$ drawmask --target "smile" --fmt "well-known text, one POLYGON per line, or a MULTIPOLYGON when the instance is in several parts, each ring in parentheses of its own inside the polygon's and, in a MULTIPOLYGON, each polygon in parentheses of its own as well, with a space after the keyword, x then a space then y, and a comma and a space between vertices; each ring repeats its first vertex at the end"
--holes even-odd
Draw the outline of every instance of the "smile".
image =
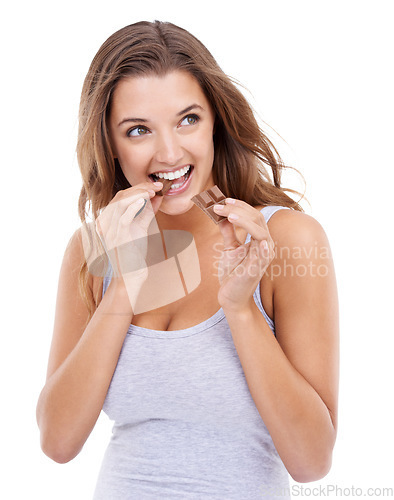
POLYGON ((177 170, 172 172, 156 172, 153 174, 149 174, 150 179, 154 182, 162 179, 166 179, 172 181, 170 189, 166 193, 167 196, 180 194, 187 190, 190 183, 191 177, 194 169, 194 165, 188 165, 177 170))
POLYGON ((190 170, 191 169, 191 165, 187 165, 187 166, 173 172, 157 172, 153 174, 150 174, 150 177, 155 181, 162 179, 173 180, 178 179, 183 176, 187 174, 190 170))

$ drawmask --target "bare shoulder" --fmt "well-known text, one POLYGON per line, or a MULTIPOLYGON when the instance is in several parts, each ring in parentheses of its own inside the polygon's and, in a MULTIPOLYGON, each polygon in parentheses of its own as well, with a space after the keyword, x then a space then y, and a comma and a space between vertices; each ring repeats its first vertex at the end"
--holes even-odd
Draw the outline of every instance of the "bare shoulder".
POLYGON ((293 282, 294 292, 303 288, 313 289, 324 281, 330 281, 334 284, 335 276, 330 245, 326 234, 321 224, 313 217, 300 211, 290 210, 279 210, 269 219, 268 228, 275 246, 275 255, 268 270, 272 283, 274 292, 280 288, 285 295, 291 291, 291 282, 293 282))
POLYGON ((280 297, 285 296, 292 288, 289 284, 290 279, 296 291, 301 286, 310 286, 311 282, 307 279, 308 269, 323 270, 322 265, 327 265, 327 258, 331 260, 331 254, 328 239, 322 226, 315 218, 300 211, 285 209, 280 209, 271 216, 267 224, 269 232, 274 244, 274 257, 261 281, 260 291, 262 303, 269 317, 273 320, 275 307, 274 300, 275 296, 277 309, 280 297), (301 282, 296 283, 296 278, 303 275, 301 282), (325 261, 316 262, 316 257, 325 261))
POLYGON ((328 245, 328 240, 325 231, 319 222, 313 217, 303 212, 296 210, 278 210, 269 220, 268 225, 271 236, 276 244, 285 245, 314 245, 323 243, 328 245))
POLYGON ((64 254, 62 266, 65 266, 69 268, 68 271, 74 272, 81 267, 84 261, 84 254, 82 238, 82 228, 78 228, 72 235, 68 243, 64 254))
MULTIPOLYGON (((65 268, 66 272, 69 276, 74 278, 74 284, 76 275, 79 277, 80 271, 82 267, 86 262, 85 247, 82 226, 74 232, 69 241, 65 251, 62 265, 62 269, 65 268)), ((102 277, 94 275, 89 272, 88 271, 86 277, 87 281, 86 285, 93 293, 94 297, 98 297, 101 296, 103 281, 102 277)))

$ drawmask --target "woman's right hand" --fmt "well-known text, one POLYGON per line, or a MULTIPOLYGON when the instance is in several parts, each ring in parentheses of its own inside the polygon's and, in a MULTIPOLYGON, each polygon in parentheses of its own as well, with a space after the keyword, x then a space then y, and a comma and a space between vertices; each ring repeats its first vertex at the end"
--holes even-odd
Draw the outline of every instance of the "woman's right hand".
POLYGON ((141 283, 146 279, 147 274, 146 257, 149 232, 158 232, 157 227, 150 227, 163 198, 155 195, 162 187, 162 183, 145 182, 118 192, 107 206, 96 219, 95 228, 113 269, 113 277, 126 279, 131 277, 141 283))

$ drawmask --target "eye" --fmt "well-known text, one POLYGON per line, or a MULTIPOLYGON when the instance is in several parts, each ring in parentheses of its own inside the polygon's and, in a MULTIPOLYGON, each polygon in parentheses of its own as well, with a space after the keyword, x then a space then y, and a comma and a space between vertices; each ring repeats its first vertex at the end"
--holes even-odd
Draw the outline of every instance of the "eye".
POLYGON ((130 137, 137 137, 145 135, 148 133, 148 129, 146 127, 142 126, 137 126, 127 131, 127 136, 130 137))
POLYGON ((188 115, 180 122, 180 126, 184 126, 195 125, 199 120, 200 119, 198 115, 194 114, 189 114, 191 115, 188 115))

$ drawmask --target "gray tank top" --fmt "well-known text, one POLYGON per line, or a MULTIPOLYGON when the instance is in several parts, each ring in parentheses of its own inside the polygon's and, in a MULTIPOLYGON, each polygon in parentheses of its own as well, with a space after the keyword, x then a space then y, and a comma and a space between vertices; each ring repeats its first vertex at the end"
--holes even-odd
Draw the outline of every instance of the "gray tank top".
MULTIPOLYGON (((130 325, 104 404, 103 410, 114 423, 112 435, 103 460, 94 495, 94 500, 235 500, 290 499, 288 474, 275 448, 269 433, 252 399, 224 312, 221 308, 211 317, 197 325, 183 330, 161 331, 130 325)), ((253 298, 274 334, 274 324, 262 307, 259 285, 253 298)), ((261 209, 266 221, 277 211, 285 207, 269 206, 261 209)), ((110 283, 110 275, 104 279, 103 294, 110 283)))

